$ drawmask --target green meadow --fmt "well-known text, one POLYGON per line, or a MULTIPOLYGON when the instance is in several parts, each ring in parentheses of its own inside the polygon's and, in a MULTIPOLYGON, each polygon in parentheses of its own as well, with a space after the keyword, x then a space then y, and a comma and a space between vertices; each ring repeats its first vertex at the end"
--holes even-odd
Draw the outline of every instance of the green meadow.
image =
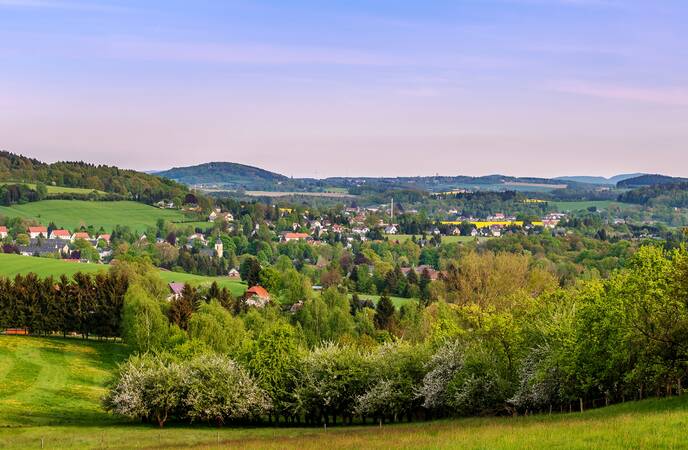
MULTIPOLYGON (((89 189, 85 188, 77 188, 58 186, 46 185, 48 195, 49 194, 64 194, 62 193, 71 194, 89 194, 95 192, 98 194, 106 194, 105 192, 98 190, 89 189)), ((17 182, 15 183, 23 184, 28 186, 32 189, 36 188, 36 183, 27 183, 17 182)), ((0 185, 13 184, 16 182, 7 181, 9 182, 0 182, 0 185)))
POLYGON ((34 220, 46 226, 52 221, 59 227, 63 227, 72 230, 84 226, 92 225, 98 230, 101 226, 108 232, 113 230, 116 225, 127 225, 132 229, 140 232, 149 227, 155 227, 158 219, 163 219, 173 222, 183 221, 185 217, 183 213, 177 210, 161 209, 151 206, 131 201, 117 201, 111 202, 103 201, 59 200, 45 200, 41 201, 6 207, 0 207, 0 214, 9 217, 17 217, 34 220))
MULTIPOLYGON (((402 297, 390 296, 390 299, 397 309, 408 303, 412 302, 416 302, 419 300, 416 298, 406 298, 402 297)), ((371 300, 376 305, 380 298, 380 295, 365 294, 359 293, 358 296, 361 300, 371 300)))
MULTIPOLYGON (((13 277, 18 274, 26 274, 32 271, 41 277, 53 276, 58 277, 63 274, 71 276, 78 272, 95 273, 109 269, 107 265, 88 263, 77 263, 54 259, 24 256, 11 254, 0 254, 0 276, 13 277)), ((220 287, 226 287, 234 296, 242 295, 246 289, 246 285, 240 281, 226 277, 211 277, 160 270, 160 277, 167 282, 182 282, 200 286, 208 286, 215 280, 220 287)))
POLYGON ((685 448, 685 429, 688 422, 688 396, 632 402, 584 412, 521 417, 473 418, 376 426, 340 426, 327 428, 225 427, 193 426, 171 426, 161 429, 152 425, 128 422, 109 415, 102 410, 100 402, 117 363, 126 359, 127 349, 123 344, 81 340, 77 338, 44 338, 0 335, 0 448, 30 448, 75 449, 84 448, 154 448, 189 447, 204 448, 317 449, 324 448, 373 449, 392 448, 473 449, 556 448, 579 449, 685 448))
POLYGON ((638 205, 634 205, 612 201, 551 201, 548 202, 550 206, 561 212, 574 212, 588 209, 589 208, 594 207, 600 210, 604 210, 617 209, 621 210, 638 209, 638 205))

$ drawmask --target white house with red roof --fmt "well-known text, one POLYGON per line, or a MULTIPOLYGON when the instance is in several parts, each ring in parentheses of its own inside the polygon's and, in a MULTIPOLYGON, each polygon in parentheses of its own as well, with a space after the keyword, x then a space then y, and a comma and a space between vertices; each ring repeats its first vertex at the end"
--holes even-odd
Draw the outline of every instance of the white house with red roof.
POLYGON ((309 238, 310 237, 307 233, 289 232, 284 232, 281 236, 283 242, 288 242, 296 240, 304 240, 309 238))
POLYGON ((47 227, 39 226, 35 226, 37 227, 28 227, 28 231, 30 239, 36 239, 39 237, 47 238, 48 236, 48 232, 47 227))
POLYGON ((0 239, 5 239, 8 235, 8 230, 6 226, 0 226, 0 239))
POLYGON ((111 235, 109 234, 102 234, 98 236, 97 240, 102 240, 109 244, 111 239, 111 235))
POLYGON ((71 234, 68 230, 62 229, 54 229, 50 234, 49 238, 51 239, 55 239, 70 240, 71 238, 71 234))
POLYGON ((90 235, 86 232, 76 232, 72 235, 71 240, 74 241, 78 239, 89 240, 91 239, 90 235))
POLYGON ((244 297, 245 302, 247 306, 251 306, 261 308, 270 302, 270 296, 267 290, 261 286, 256 285, 251 287, 245 292, 244 297))

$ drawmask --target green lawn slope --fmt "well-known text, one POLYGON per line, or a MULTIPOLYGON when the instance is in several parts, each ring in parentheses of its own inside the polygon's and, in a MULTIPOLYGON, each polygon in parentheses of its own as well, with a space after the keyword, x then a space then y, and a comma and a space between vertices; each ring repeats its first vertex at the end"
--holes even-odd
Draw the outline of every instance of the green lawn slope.
POLYGON ((155 208, 155 207, 131 201, 116 201, 112 202, 102 201, 58 200, 45 200, 41 201, 6 207, 0 207, 0 214, 9 217, 18 217, 35 220, 47 226, 50 222, 54 222, 57 226, 73 230, 82 226, 92 225, 97 229, 102 227, 109 232, 117 225, 126 225, 137 231, 143 231, 150 226, 154 227, 160 218, 173 222, 183 221, 185 217, 181 211, 155 208))
MULTIPOLYGON (((13 277, 19 274, 35 273, 41 277, 53 276, 58 277, 63 274, 72 277, 76 272, 93 273, 109 269, 107 265, 87 263, 76 263, 53 259, 17 255, 13 254, 0 254, 0 276, 13 277)), ((231 291, 234 296, 242 295, 246 289, 246 285, 240 281, 226 277, 211 277, 160 270, 159 273, 162 279, 168 282, 174 281, 188 283, 199 286, 208 286, 215 280, 220 287, 225 287, 231 291)))
POLYGON ((216 428, 205 426, 172 426, 162 429, 149 425, 127 422, 109 415, 101 409, 100 402, 115 365, 126 358, 127 350, 122 344, 55 338, 0 336, 0 448, 168 448, 172 447, 301 449, 340 448, 422 448, 491 449, 540 448, 596 449, 658 448, 685 448, 685 430, 688 423, 688 396, 666 399, 627 403, 581 413, 545 415, 511 418, 476 418, 377 426, 340 426, 327 429, 299 428, 216 428))

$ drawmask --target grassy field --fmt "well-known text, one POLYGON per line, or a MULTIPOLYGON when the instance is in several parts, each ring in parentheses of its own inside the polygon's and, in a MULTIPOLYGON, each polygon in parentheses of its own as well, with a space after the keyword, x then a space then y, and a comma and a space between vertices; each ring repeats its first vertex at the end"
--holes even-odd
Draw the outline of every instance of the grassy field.
POLYGON ((156 208, 145 204, 129 201, 102 202, 96 201, 62 200, 45 200, 41 201, 8 207, 0 207, 0 214, 9 217, 18 217, 36 220, 44 225, 53 222, 60 227, 64 227, 72 230, 84 226, 93 225, 97 230, 102 226, 106 231, 110 231, 117 225, 127 225, 134 230, 143 231, 150 226, 155 226, 159 217, 172 222, 183 220, 185 216, 180 211, 156 208))
MULTIPOLYGON (((96 193, 101 194, 106 194, 105 192, 97 190, 82 188, 74 188, 70 187, 56 186, 46 185, 47 190, 48 194, 59 194, 66 193, 85 194, 89 194, 95 191, 96 193)), ((24 184, 28 186, 32 189, 36 189, 36 184, 32 183, 25 183, 17 182, 20 184, 24 184)), ((10 181, 11 182, 0 182, 0 185, 13 184, 15 183, 10 181)))
POLYGON ((622 210, 637 208, 639 206, 612 201, 553 201, 548 204, 561 212, 574 212, 587 209, 591 207, 595 207, 599 210, 608 210, 611 208, 618 208, 622 210))
MULTIPOLYGON (((18 274, 25 274, 31 272, 37 273, 41 277, 52 276, 57 277, 63 274, 70 276, 78 272, 93 273, 109 269, 107 265, 68 262, 61 260, 25 256, 9 254, 0 254, 0 275, 9 277, 13 277, 18 274)), ((190 283, 194 285, 207 286, 216 280, 220 287, 227 287, 235 296, 242 295, 246 289, 246 285, 237 280, 226 277, 207 277, 184 273, 165 271, 159 271, 162 279, 168 282, 172 281, 190 283)))
MULTIPOLYGON (((415 298, 406 298, 400 297, 390 296, 390 299, 397 309, 404 305, 410 302, 416 302, 419 300, 415 298)), ((361 300, 372 300, 376 305, 379 300, 380 295, 363 294, 359 293, 358 295, 361 300)))
POLYGON ((178 227, 186 227, 199 228, 203 230, 213 229, 214 223, 205 221, 193 221, 191 222, 179 222, 174 224, 178 227))
POLYGON ((325 429, 299 428, 218 428, 202 426, 171 426, 161 430, 154 426, 126 422, 108 415, 100 408, 100 401, 115 364, 126 357, 126 348, 120 344, 67 339, 0 336, 0 448, 164 448, 176 447, 221 448, 317 449, 324 448, 447 448, 470 449, 556 448, 579 449, 683 448, 685 444, 685 428, 688 423, 688 397, 633 402, 580 413, 546 415, 511 418, 477 418, 376 426, 342 426, 325 429))

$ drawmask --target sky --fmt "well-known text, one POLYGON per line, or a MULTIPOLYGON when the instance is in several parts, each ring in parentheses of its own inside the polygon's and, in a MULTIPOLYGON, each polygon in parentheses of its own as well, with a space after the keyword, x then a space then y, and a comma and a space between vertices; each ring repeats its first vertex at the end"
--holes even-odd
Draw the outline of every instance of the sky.
POLYGON ((688 175, 688 0, 350 0, 176 1, 0 0, 0 148, 46 161, 79 160, 150 171, 215 161, 241 162, 297 177, 356 176, 474 175, 501 174, 521 176, 605 175, 642 172, 688 175))

